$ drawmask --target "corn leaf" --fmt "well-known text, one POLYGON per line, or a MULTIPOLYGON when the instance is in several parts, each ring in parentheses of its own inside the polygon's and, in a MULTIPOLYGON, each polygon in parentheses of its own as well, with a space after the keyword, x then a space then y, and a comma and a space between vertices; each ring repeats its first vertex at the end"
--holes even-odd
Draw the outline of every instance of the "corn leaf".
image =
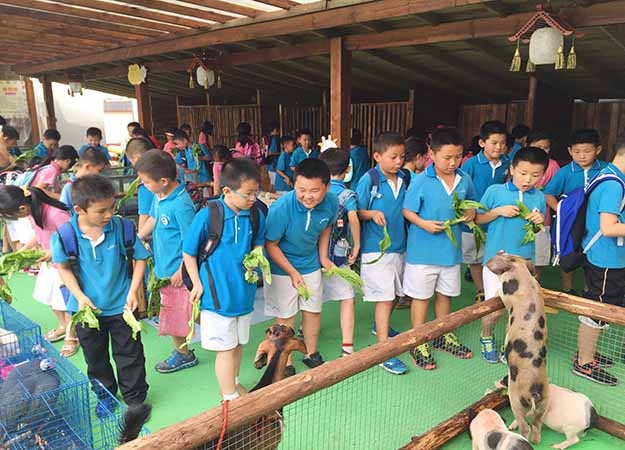
POLYGON ((115 208, 119 211, 123 204, 134 197, 135 196, 137 192, 140 179, 138 176, 130 185, 126 193, 119 199, 115 208))
POLYGON ((4 300, 6 303, 10 304, 12 301, 13 297, 11 289, 5 281, 3 281, 0 285, 0 299, 4 300))
POLYGON ((137 320, 132 311, 126 308, 125 307, 123 314, 123 319, 127 325, 131 328, 132 332, 132 336, 133 340, 137 340, 137 334, 140 332, 147 332, 147 330, 143 324, 143 323, 137 320))
POLYGON ((20 162, 24 162, 29 163, 36 155, 36 153, 34 149, 33 149, 22 152, 19 156, 16 157, 14 161, 15 163, 20 162))
MULTIPOLYGON (((467 199, 461 200, 456 192, 453 193, 452 207, 454 211, 455 217, 454 219, 449 219, 443 222, 442 226, 447 236, 455 247, 457 247, 458 243, 453 232, 452 226, 459 223, 464 222, 463 218, 470 209, 479 209, 487 212, 487 208, 482 203, 467 199)), ((485 241, 485 234, 481 228, 474 221, 466 222, 466 224, 473 233, 478 250, 485 241)))
POLYGON ((45 254, 45 252, 34 249, 30 249, 28 250, 21 250, 16 252, 5 254, 0 257, 0 275, 5 276, 10 280, 13 274, 38 262, 45 254))
POLYGON ((200 315, 200 302, 201 301, 197 300, 193 302, 191 317, 188 324, 189 326, 189 332, 186 338, 184 343, 179 348, 187 347, 189 346, 194 336, 195 330, 195 325, 200 315))
POLYGON ((100 329, 100 325, 96 315, 101 313, 101 310, 98 309, 94 310, 86 304, 81 310, 76 313, 72 315, 70 322, 70 330, 80 323, 82 327, 100 329))
POLYGON ((536 234, 544 229, 544 224, 536 224, 526 219, 532 213, 527 206, 521 201, 517 201, 517 206, 519 210, 519 216, 528 222, 522 227, 525 232, 525 234, 520 244, 523 245, 533 242, 536 238, 536 234))
POLYGON ((379 241, 380 254, 378 257, 371 261, 362 264, 373 264, 378 262, 384 255, 390 247, 392 242, 386 226, 384 226, 383 231, 383 239, 379 241))
POLYGON ((309 300, 311 298, 312 294, 306 285, 299 285, 297 288, 297 295, 305 300, 309 300))
POLYGON ((353 286, 358 293, 363 294, 363 289, 364 283, 362 279, 356 272, 349 268, 345 267, 340 267, 334 266, 330 269, 325 271, 326 277, 337 276, 343 279, 353 286))
POLYGON ((203 156, 202 150, 199 144, 195 144, 192 148, 192 154, 194 158, 195 162, 195 170, 199 172, 200 166, 200 157, 203 156))
POLYGON ((171 280, 167 278, 162 279, 157 277, 154 272, 153 258, 149 257, 148 260, 148 280, 147 284, 148 298, 147 312, 148 317, 155 317, 159 315, 161 302, 160 289, 169 285, 171 280))
POLYGON ((243 258, 243 265, 246 271, 245 274, 245 279, 248 283, 255 284, 259 278, 257 268, 261 271, 265 282, 270 285, 272 281, 269 261, 264 255, 262 247, 256 247, 243 258))

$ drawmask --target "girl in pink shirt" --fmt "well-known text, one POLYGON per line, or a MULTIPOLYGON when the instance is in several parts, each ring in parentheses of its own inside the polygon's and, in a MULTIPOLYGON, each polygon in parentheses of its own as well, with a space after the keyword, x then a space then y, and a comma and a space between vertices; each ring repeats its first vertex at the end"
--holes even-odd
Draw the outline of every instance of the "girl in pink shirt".
POLYGON ((232 155, 230 149, 223 145, 219 144, 215 146, 213 153, 214 160, 213 165, 213 195, 221 195, 221 191, 220 176, 222 169, 224 163, 232 159, 232 155))
POLYGON ((36 172, 30 185, 36 187, 45 191, 48 196, 56 199, 60 199, 61 185, 60 181, 61 174, 66 172, 75 164, 79 157, 78 153, 73 146, 68 145, 64 145, 55 150, 54 159, 49 159, 45 160, 36 168, 36 172))
POLYGON ((166 139, 167 141, 164 145, 162 150, 168 153, 173 157, 175 157, 173 150, 176 146, 175 142, 174 141, 174 137, 176 129, 174 128, 168 128, 165 132, 166 139))

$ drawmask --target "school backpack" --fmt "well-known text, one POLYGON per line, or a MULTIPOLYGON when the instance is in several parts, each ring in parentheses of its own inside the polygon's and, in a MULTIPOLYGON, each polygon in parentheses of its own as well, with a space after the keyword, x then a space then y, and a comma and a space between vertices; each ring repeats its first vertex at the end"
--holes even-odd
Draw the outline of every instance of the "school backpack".
POLYGON ((6 170, 0 173, 0 184, 17 186, 22 187, 30 187, 36 175, 44 166, 33 169, 30 169, 25 171, 17 170, 6 170))
POLYGON ((254 161, 256 165, 262 165, 264 160, 264 156, 262 151, 260 147, 257 143, 251 141, 243 145, 239 142, 237 142, 234 149, 232 153, 233 158, 241 158, 246 157, 254 161))
MULTIPOLYGON (((223 233, 224 219, 224 208, 222 203, 217 200, 220 197, 212 197, 206 206, 209 210, 209 223, 207 239, 197 256, 197 262, 198 270, 214 252, 219 244, 223 233)), ((267 213, 267 208, 265 204, 257 200, 250 210, 250 219, 252 231, 252 246, 258 233, 260 219, 259 215, 261 211, 266 217, 267 213)), ((220 305, 218 300, 215 282, 212 273, 208 264, 206 267, 208 277, 209 287, 214 304, 215 309, 219 309, 220 305)), ((190 292, 193 288, 193 284, 184 263, 182 269, 182 277, 183 283, 190 292)))
POLYGON ((206 205, 206 201, 205 201, 203 193, 203 189, 195 184, 194 182, 190 181, 185 181, 185 189, 187 193, 191 199, 193 204, 194 210, 196 212, 206 205))
POLYGON ((336 266, 341 266, 347 263, 348 256, 353 244, 353 240, 348 221, 348 212, 346 208, 346 204, 349 199, 356 198, 355 192, 349 189, 344 189, 338 196, 338 209, 333 221, 330 237, 329 250, 329 257, 336 266))
POLYGON ((625 183, 616 174, 599 174, 584 187, 577 188, 569 193, 560 200, 557 207, 557 215, 551 231, 554 253, 553 265, 558 265, 566 272, 571 272, 581 266, 585 259, 585 255, 601 236, 600 229, 595 233, 585 247, 581 247, 586 228, 586 214, 589 197, 596 187, 605 181, 612 180, 619 182, 623 190, 624 196, 620 206, 620 212, 625 209, 625 183))
MULTIPOLYGON (((371 180, 371 187, 370 198, 369 202, 368 209, 371 209, 373 202, 376 198, 381 198, 380 189, 380 177, 379 173, 376 168, 372 168, 366 172, 371 180)), ((407 190, 410 184, 411 178, 411 174, 409 170, 401 167, 400 171, 403 175, 402 180, 406 190, 407 190)))
MULTIPOLYGON (((77 280, 79 280, 78 275, 78 242, 77 237, 71 222, 66 222, 57 229, 61 245, 69 260, 68 264, 77 280)), ((133 266, 134 246, 136 239, 136 232, 134 224, 129 219, 119 216, 115 216, 111 219, 121 224, 122 228, 123 242, 124 251, 122 255, 126 260, 128 264, 128 277, 132 279, 133 273, 133 266)))

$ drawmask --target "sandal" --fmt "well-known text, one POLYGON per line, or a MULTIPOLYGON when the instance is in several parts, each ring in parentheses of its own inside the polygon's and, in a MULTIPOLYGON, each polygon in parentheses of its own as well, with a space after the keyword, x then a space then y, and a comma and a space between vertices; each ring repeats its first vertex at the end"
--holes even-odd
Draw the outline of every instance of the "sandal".
POLYGON ((76 354, 80 345, 77 338, 65 338, 64 343, 60 350, 61 356, 68 358, 76 354))
POLYGON ((56 328, 58 329, 49 330, 45 336, 45 338, 48 342, 53 343, 64 339, 66 334, 65 329, 66 328, 56 328))

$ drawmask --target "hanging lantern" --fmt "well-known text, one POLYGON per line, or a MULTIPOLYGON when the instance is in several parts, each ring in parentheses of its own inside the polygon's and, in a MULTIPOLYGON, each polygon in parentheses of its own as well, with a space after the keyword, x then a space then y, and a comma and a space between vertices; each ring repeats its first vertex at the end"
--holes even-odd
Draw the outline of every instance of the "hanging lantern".
POLYGON ((198 84, 206 89, 215 84, 215 75, 213 70, 207 69, 204 65, 200 64, 196 70, 196 76, 198 84))
POLYGON ((220 85, 220 78, 216 76, 214 69, 217 70, 221 70, 221 54, 213 56, 209 56, 204 50, 201 57, 194 56, 187 70, 189 77, 189 88, 193 88, 194 86, 193 80, 194 74, 198 84, 206 89, 216 84, 219 89, 220 85))
POLYGON ((535 65, 554 64, 556 61, 558 53, 558 49, 563 46, 563 35, 555 29, 550 27, 546 27, 544 28, 540 28, 533 32, 530 39, 529 48, 529 58, 535 65))
POLYGON ((84 84, 83 75, 79 72, 71 72, 67 74, 67 78, 69 87, 68 88, 68 95, 73 96, 77 94, 83 95, 84 84))
POLYGON ((147 69, 144 65, 140 66, 137 64, 133 64, 128 66, 128 80, 130 84, 136 86, 141 84, 145 82, 147 74, 147 69))

